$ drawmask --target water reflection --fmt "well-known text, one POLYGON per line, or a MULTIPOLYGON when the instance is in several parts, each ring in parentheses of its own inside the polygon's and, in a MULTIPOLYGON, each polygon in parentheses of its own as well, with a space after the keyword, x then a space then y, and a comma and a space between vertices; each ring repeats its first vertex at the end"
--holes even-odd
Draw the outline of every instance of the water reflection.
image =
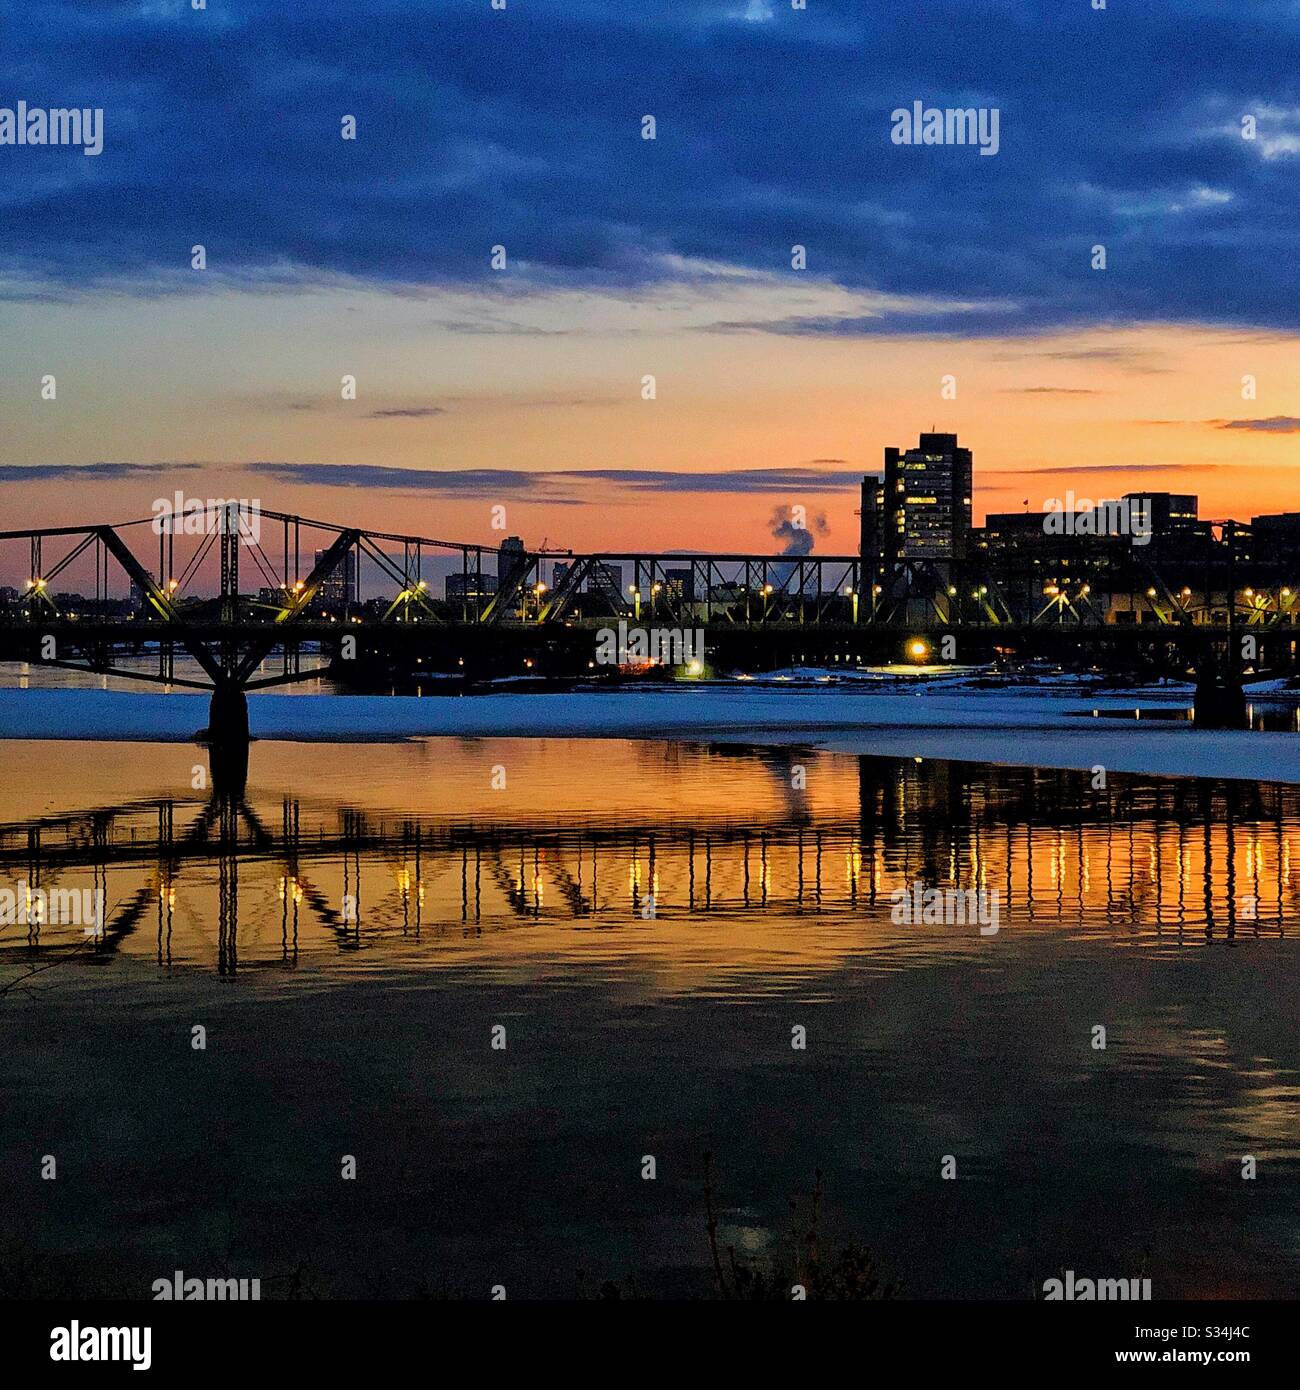
MULTIPOLYGON (((860 922, 866 934, 888 932, 890 893, 912 883, 999 893, 1003 930, 1107 932, 1128 943, 1283 935, 1300 902, 1300 789, 1279 784, 1151 778, 1058 771, 822 754, 612 742, 432 740, 417 746, 330 747, 255 745, 249 788, 240 797, 198 792, 97 799, 93 784, 122 763, 147 780, 141 761, 190 759, 195 750, 96 749, 97 772, 53 745, 9 745, 5 755, 19 764, 40 757, 50 798, 38 813, 0 823, 0 884, 33 890, 101 890, 107 908, 102 934, 87 942, 78 926, 36 921, 0 933, 5 949, 31 955, 75 949, 83 958, 153 955, 161 964, 212 964, 222 974, 356 951, 406 951, 422 940, 533 928, 567 934, 743 920, 756 931, 809 917, 860 922), (598 780, 573 779, 574 767, 599 769, 598 780)), ((781 948, 797 960, 802 940, 794 930, 781 948)), ((828 949, 819 937, 805 943, 810 957, 828 949)))
POLYGON ((104 891, 103 934, 43 921, 0 928, 0 1017, 9 1067, 0 1180, 20 1196, 0 1219, 0 1274, 13 1286, 5 1250, 43 1274, 37 1292, 145 1297, 160 1272, 230 1273, 352 1297, 403 1296, 443 1286, 476 1298, 503 1281, 513 1297, 572 1295, 574 1270, 672 1295, 713 1290, 700 1187, 702 1155, 716 1155, 721 1243, 775 1260, 790 1232, 790 1199, 825 1174, 827 1241, 870 1243, 913 1296, 1031 1298, 1066 1267, 1096 1277, 1151 1277, 1157 1298, 1296 1290, 1299 1061, 1291 923, 1300 895, 1300 788, 1092 774, 666 743, 491 739, 364 745, 254 744, 243 797, 210 794, 204 757, 192 745, 0 743, 0 886, 104 891), (893 923, 889 893, 916 881, 1001 894, 1001 931, 893 923), (75 1183, 36 1181, 33 1154, 69 1164, 75 1183), (364 1181, 339 1183, 342 1154, 357 1155, 364 1181), (647 1152, 661 1160, 653 1194, 638 1167, 647 1152), (1261 1181, 1241 1180, 1245 1154, 1259 1160, 1261 1181), (956 1157, 957 1181, 939 1179, 942 1156, 956 1157))
MULTIPOLYGON (((1293 699, 1281 700, 1254 700, 1246 703, 1244 729, 1259 732, 1300 732, 1300 705, 1293 699)), ((1130 709, 1107 706, 1079 712, 1071 717, 1114 720, 1119 719, 1130 719, 1137 722, 1195 724, 1195 711, 1192 704, 1184 706, 1136 706, 1130 709)))

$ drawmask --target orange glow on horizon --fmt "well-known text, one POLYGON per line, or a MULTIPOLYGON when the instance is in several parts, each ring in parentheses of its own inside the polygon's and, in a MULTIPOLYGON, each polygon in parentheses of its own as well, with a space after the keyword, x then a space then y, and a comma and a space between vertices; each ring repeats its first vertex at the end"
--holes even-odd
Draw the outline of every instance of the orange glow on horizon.
MULTIPOLYGON (((911 445, 922 430, 954 431, 975 456, 973 512, 1036 510, 1068 491, 1095 501, 1143 488, 1197 493, 1203 518, 1300 509, 1293 473, 1300 434, 1289 422, 1288 403, 1300 397, 1300 358, 1290 337, 1184 326, 1088 332, 1033 340, 840 339, 676 331, 634 340, 577 335, 545 359, 504 334, 490 386, 467 392, 464 374, 487 368, 486 349, 475 341, 471 363, 448 363, 445 343, 430 339, 417 373, 387 337, 370 344, 369 392, 353 403, 335 399, 325 375, 257 397, 235 392, 236 368, 218 363, 170 365, 179 378, 142 399, 111 361, 98 388, 43 412, 0 384, 9 427, 5 462, 11 466, 129 461, 175 465, 114 477, 0 482, 0 509, 8 526, 75 524, 146 516, 159 495, 254 497, 263 507, 379 529, 495 546, 508 533, 554 548, 778 551, 770 528, 775 507, 806 506, 819 553, 856 553, 857 476, 880 469, 885 445, 911 445), (450 401, 424 418, 387 418, 393 401, 450 401), (754 470, 808 470, 770 490, 754 490, 754 470), (294 477, 299 465, 337 469, 338 485, 294 477), (634 389, 648 360, 659 366, 653 402, 634 389), (419 474, 457 473, 451 493, 420 487, 419 474), (749 471, 750 481, 727 491, 725 473, 749 471), (630 473, 628 480, 579 476, 592 469, 630 473), (956 378, 956 400, 940 395, 944 376, 956 378), (687 491, 692 472, 709 476, 700 491, 687 491), (369 481, 355 469, 400 470, 369 481), (505 531, 492 527, 495 506, 505 507, 505 531), (1242 398, 1247 376, 1255 381, 1255 399, 1242 398), (241 460, 288 461, 252 469, 241 460)), ((260 342, 272 329, 237 302, 238 330, 260 342)), ((77 319, 90 343, 102 310, 77 319)))

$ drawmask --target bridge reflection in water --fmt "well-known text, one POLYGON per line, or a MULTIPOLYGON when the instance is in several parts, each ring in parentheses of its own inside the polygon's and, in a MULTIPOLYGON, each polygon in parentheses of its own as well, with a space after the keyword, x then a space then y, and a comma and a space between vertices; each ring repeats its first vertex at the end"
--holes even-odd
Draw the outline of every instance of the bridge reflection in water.
MULTIPOLYGON (((1086 773, 782 751, 600 742, 605 791, 585 785, 566 798, 551 778, 548 796, 483 792, 492 769, 511 760, 517 741, 431 742, 444 782, 431 787, 406 748, 390 745, 364 756, 395 771, 353 802, 330 795, 331 747, 254 746, 249 790, 241 796, 170 795, 79 805, 70 779, 59 809, 0 824, 0 886, 103 891, 106 908, 103 935, 88 937, 80 926, 33 921, 0 929, 0 950, 11 965, 57 958, 96 964, 119 953, 174 964, 215 966, 225 976, 253 967, 284 969, 319 953, 398 952, 437 964, 439 943, 540 927, 568 933, 579 963, 584 933, 664 933, 724 923, 778 931, 781 951, 801 951, 800 920, 841 921, 857 945, 907 934, 925 942, 979 940, 973 926, 893 926, 890 893, 913 883, 998 894, 1002 932, 1095 929, 1126 941, 1183 944, 1285 932, 1300 908, 1300 789, 1280 785, 1112 775, 1101 790, 1086 773), (300 794, 279 790, 293 759, 305 764, 300 794)), ((552 769, 591 766, 593 744, 547 740, 552 769)))

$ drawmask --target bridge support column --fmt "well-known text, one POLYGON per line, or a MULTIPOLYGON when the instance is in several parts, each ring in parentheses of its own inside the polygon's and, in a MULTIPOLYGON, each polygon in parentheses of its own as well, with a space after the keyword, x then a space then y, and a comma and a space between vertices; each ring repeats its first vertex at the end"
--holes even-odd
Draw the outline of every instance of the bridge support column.
POLYGON ((207 739, 213 743, 248 742, 250 736, 246 695, 243 689, 233 684, 222 683, 216 686, 211 697, 207 739))
POLYGON ((232 683, 222 683, 215 686, 210 702, 209 726, 201 736, 209 744, 209 759, 214 793, 223 798, 242 798, 246 786, 250 737, 246 694, 242 688, 232 683))
POLYGON ((1198 727, 1217 729, 1243 729, 1247 727, 1246 699, 1241 681, 1234 675, 1221 675, 1209 672, 1198 675, 1194 699, 1194 722, 1198 727))

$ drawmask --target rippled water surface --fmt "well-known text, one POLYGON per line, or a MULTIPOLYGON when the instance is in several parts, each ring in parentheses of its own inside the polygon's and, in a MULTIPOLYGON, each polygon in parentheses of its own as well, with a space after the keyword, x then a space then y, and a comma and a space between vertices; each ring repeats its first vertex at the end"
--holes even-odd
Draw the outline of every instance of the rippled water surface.
POLYGON ((103 894, 104 924, 18 920, 0 927, 0 1018, 6 1062, 0 1157, 6 1192, 0 1272, 8 1291, 138 1294, 170 1272, 259 1275, 269 1293, 562 1296, 616 1282, 624 1293, 707 1295, 713 1289, 702 1166, 710 1153, 721 1243, 754 1268, 781 1263, 822 1173, 818 1241, 828 1251, 856 1241, 912 1296, 1029 1297, 1062 1268, 1100 1277, 1151 1277, 1156 1297, 1298 1292, 1296 920, 1300 905, 1300 788, 1043 771, 780 750, 585 740, 426 740, 396 745, 254 744, 243 795, 210 791, 205 753, 189 745, 0 743, 0 885, 17 905, 66 889, 103 894), (892 921, 893 892, 916 884, 997 894, 997 926, 892 921))

